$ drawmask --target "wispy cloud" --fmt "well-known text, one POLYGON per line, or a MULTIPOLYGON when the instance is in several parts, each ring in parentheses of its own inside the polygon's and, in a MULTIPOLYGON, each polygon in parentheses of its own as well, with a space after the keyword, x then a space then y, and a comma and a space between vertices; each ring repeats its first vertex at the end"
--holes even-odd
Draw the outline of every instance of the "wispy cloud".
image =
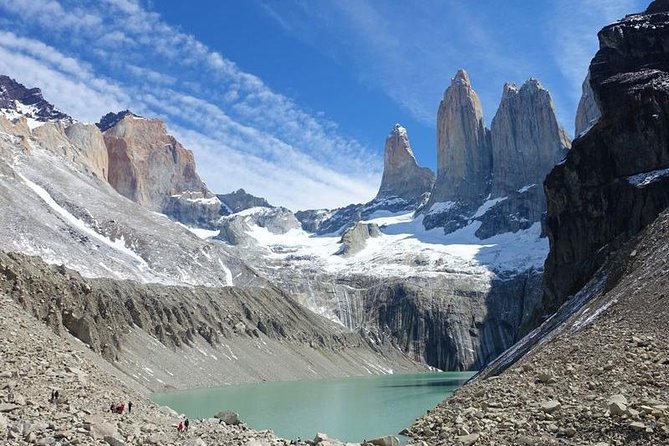
POLYGON ((288 32, 355 70, 361 82, 379 89, 425 124, 434 125, 437 106, 444 90, 457 69, 464 67, 472 71, 473 77, 481 80, 481 93, 491 105, 499 100, 503 81, 499 74, 503 73, 513 79, 529 75, 529 67, 522 57, 509 58, 487 23, 479 5, 458 1, 416 0, 383 3, 348 0, 333 2, 306 2, 296 1, 274 2, 260 0, 265 11, 288 32))
POLYGON ((503 84, 508 81, 521 82, 530 77, 537 77, 551 90, 562 118, 570 123, 573 119, 587 67, 597 48, 597 31, 603 26, 629 13, 645 9, 649 0, 557 0, 534 2, 515 0, 501 3, 496 0, 469 2, 458 0, 416 0, 377 2, 350 0, 307 2, 299 0, 272 1, 256 0, 287 32, 355 70, 362 82, 382 91, 423 123, 434 125, 436 110, 443 91, 458 68, 466 68, 470 73, 490 120, 500 100, 503 84))
POLYGON ((93 121, 109 110, 130 108, 144 114, 161 116, 168 121, 168 126, 195 152, 201 174, 213 190, 223 191, 242 186, 273 201, 295 209, 319 206, 332 207, 371 199, 378 186, 381 162, 379 156, 354 140, 342 136, 334 123, 305 113, 294 101, 269 89, 258 77, 242 71, 232 62, 191 36, 170 26, 157 14, 137 0, 103 0, 85 8, 70 0, 0 0, 0 9, 5 15, 0 27, 11 25, 12 32, 5 31, 0 34, 0 69, 25 83, 42 87, 48 99, 79 119, 93 121))
POLYGON ((577 100, 580 95, 580 87, 586 75, 591 60, 598 48, 598 41, 596 32, 604 26, 622 18, 627 14, 644 10, 647 1, 633 0, 560 0, 554 4, 549 29, 552 39, 551 53, 564 78, 571 83, 571 87, 568 91, 572 98, 577 100))

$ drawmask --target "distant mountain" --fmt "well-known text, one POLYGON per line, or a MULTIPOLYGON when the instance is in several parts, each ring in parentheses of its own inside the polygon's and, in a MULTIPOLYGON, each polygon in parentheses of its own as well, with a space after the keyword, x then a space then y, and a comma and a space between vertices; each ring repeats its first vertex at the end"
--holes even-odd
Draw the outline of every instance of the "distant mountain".
POLYGON ((384 154, 384 167, 381 185, 376 200, 397 198, 412 201, 431 191, 434 183, 434 174, 430 169, 419 167, 410 144, 407 129, 396 123, 386 140, 384 154))
POLYGON ((565 155, 571 144, 564 130, 557 121, 551 95, 538 81, 531 79, 520 87, 509 83, 504 86, 501 103, 493 119, 490 131, 484 126, 482 106, 465 70, 459 70, 444 94, 437 119, 437 144, 438 166, 437 178, 428 203, 421 211, 425 216, 424 223, 427 229, 441 227, 447 232, 452 232, 470 225, 472 221, 481 221, 481 227, 477 234, 481 239, 510 231, 515 232, 541 222, 546 208, 542 185, 546 175, 565 155), (483 205, 488 209, 483 216, 479 211, 483 205))
POLYGON ((27 88, 13 79, 5 75, 0 75, 0 110, 7 118, 17 117, 20 115, 39 122, 58 121, 65 121, 69 123, 73 122, 72 118, 66 114, 59 111, 54 106, 44 99, 40 88, 27 88))

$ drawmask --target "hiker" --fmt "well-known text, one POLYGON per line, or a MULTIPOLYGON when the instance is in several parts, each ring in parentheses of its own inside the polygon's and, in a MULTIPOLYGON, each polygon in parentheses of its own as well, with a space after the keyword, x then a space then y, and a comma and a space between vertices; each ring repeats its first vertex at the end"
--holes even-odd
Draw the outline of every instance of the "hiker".
POLYGON ((123 413, 125 409, 125 403, 121 403, 118 405, 118 409, 119 413, 118 411, 119 414, 123 414, 123 413))
POLYGON ((54 392, 54 401, 58 401, 59 399, 59 392, 60 391, 56 390, 54 392))
POLYGON ((55 390, 52 389, 50 399, 49 401, 52 402, 56 401, 55 400, 55 390))
POLYGON ((114 413, 115 411, 115 404, 113 403, 111 403, 110 408, 110 413, 114 413))
POLYGON ((133 403, 131 402, 132 401, 128 402, 128 414, 131 414, 132 406, 133 403))
POLYGON ((183 433, 184 429, 184 423, 181 419, 178 424, 177 429, 178 433, 183 433))
POLYGON ((188 431, 189 427, 189 420, 187 417, 184 422, 185 431, 188 431))

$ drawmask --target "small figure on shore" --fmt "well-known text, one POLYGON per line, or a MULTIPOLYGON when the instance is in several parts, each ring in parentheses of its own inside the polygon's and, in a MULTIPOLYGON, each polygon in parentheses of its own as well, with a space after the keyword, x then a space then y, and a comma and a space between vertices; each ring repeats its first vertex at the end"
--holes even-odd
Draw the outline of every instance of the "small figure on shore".
POLYGON ((189 427, 189 420, 187 417, 184 422, 184 425, 185 431, 188 431, 189 427))
POLYGON ((184 426, 184 422, 181 420, 180 420, 177 426, 177 429, 178 433, 183 433, 185 428, 184 426))
POLYGON ((132 401, 128 402, 128 414, 131 414, 132 407, 133 403, 131 402, 132 401))

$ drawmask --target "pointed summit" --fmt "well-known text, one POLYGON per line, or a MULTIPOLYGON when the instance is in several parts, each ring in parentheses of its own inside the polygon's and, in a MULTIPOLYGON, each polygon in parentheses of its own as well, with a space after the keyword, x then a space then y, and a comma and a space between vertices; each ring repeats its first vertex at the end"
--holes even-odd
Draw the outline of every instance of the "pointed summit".
POLYGON ((484 125, 482 107, 476 92, 472 89, 469 76, 465 70, 459 70, 446 90, 439 108, 437 120, 437 147, 438 171, 435 189, 431 198, 431 203, 453 201, 474 202, 483 199, 487 193, 491 164, 491 153, 488 133, 484 125))
POLYGON ((471 85, 471 83, 469 75, 466 70, 462 69, 459 69, 456 74, 451 83, 452 85, 456 83, 462 83, 466 85, 471 85))
POLYGON ((564 130, 559 124, 555 115, 554 106, 549 92, 535 79, 530 79, 519 88, 510 84, 505 85, 500 106, 492 122, 491 129, 491 140, 493 161, 492 180, 492 197, 503 197, 524 187, 532 185, 541 185, 546 175, 562 158, 570 146, 570 142, 564 130))
POLYGON ((434 183, 434 175, 430 169, 419 167, 414 154, 411 148, 407 131, 404 127, 396 123, 385 142, 384 163, 384 171, 382 181, 377 198, 399 197, 408 200, 413 200, 430 191, 434 183))

